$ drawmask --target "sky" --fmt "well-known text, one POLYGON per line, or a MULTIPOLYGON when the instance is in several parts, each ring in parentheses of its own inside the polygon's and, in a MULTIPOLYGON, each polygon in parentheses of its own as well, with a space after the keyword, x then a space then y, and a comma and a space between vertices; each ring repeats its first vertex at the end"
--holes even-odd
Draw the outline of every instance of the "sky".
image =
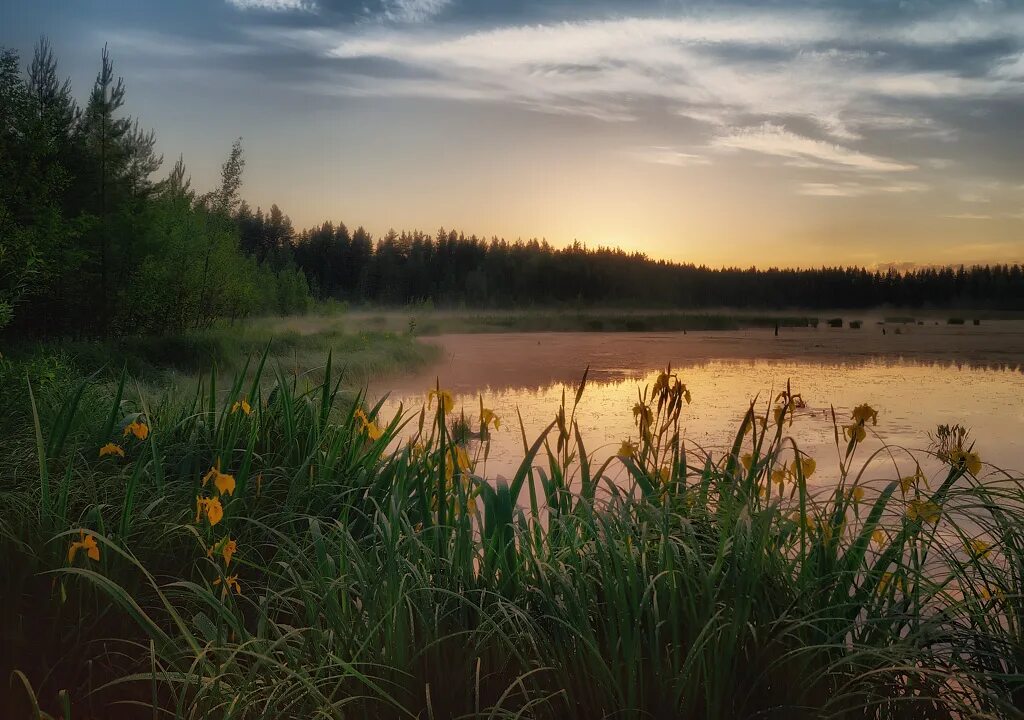
POLYGON ((105 42, 127 89, 126 110, 155 131, 167 171, 180 153, 198 188, 212 188, 233 140, 241 135, 247 160, 242 194, 255 207, 277 203, 300 229, 328 219, 371 230, 454 228, 479 235, 622 247, 655 257, 720 266, 811 266, 851 264, 873 267, 1024 261, 1024 0, 719 0, 713 3, 672 0, 152 0, 0 0, 0 45, 16 48, 26 63, 39 36, 47 34, 79 98, 85 99, 105 42))

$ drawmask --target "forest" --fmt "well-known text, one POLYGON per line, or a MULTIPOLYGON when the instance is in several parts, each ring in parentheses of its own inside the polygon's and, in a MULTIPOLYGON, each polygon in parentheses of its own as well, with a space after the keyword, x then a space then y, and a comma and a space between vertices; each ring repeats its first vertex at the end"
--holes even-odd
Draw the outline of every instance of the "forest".
POLYGON ((217 319, 305 312, 314 300, 400 305, 427 302, 446 307, 469 303, 496 308, 572 304, 632 307, 859 308, 878 306, 1024 309, 1024 271, 1020 265, 926 268, 905 272, 846 267, 807 269, 714 268, 653 259, 641 253, 574 243, 561 249, 541 240, 487 239, 450 230, 389 232, 376 239, 362 227, 350 232, 346 224, 329 222, 299 232, 279 206, 255 210, 240 197, 245 160, 240 139, 233 144, 222 167, 220 187, 201 193, 193 189, 181 156, 164 177, 159 177, 165 159, 156 152, 156 136, 126 112, 126 87, 105 47, 96 79, 83 105, 76 101, 69 81, 61 79, 53 49, 44 37, 24 70, 14 50, 0 53, 0 331, 37 336, 103 336, 142 333, 177 333, 207 327, 217 319))

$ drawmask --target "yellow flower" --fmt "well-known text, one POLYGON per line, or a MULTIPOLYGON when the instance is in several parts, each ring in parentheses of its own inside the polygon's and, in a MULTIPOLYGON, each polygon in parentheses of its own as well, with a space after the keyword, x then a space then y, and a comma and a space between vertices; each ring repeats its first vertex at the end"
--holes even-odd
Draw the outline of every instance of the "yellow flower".
POLYGON ((85 550, 88 557, 94 561, 100 561, 100 550, 93 535, 86 535, 84 531, 80 531, 80 540, 72 542, 69 547, 67 558, 69 563, 73 562, 76 554, 79 549, 85 550))
MULTIPOLYGON (((238 581, 238 574, 225 577, 225 585, 222 591, 222 598, 226 597, 229 591, 229 589, 234 591, 238 595, 242 595, 240 584, 238 581)), ((221 585, 221 578, 219 577, 212 581, 213 586, 217 586, 221 585)))
POLYGON ((236 486, 236 482, 233 475, 221 473, 218 472, 214 480, 214 484, 218 492, 222 495, 226 494, 233 495, 236 486))
POLYGON ((976 476, 981 472, 982 464, 980 457, 977 453, 961 450, 955 450, 949 453, 949 462, 955 469, 965 470, 971 474, 976 476))
POLYGON ((126 426, 124 429, 123 435, 127 437, 129 434, 133 435, 140 440, 144 440, 148 437, 149 429, 147 425, 143 422, 136 420, 126 426))
POLYGON ((990 586, 986 584, 980 587, 978 593, 981 598, 987 601, 996 598, 1000 600, 1005 600, 1005 592, 997 585, 990 586))
POLYGON ((920 520, 932 524, 937 524, 941 516, 941 508, 936 504, 930 501, 913 500, 908 503, 908 507, 906 513, 906 517, 912 521, 920 520))
POLYGON ((784 465, 783 468, 775 470, 771 472, 771 481, 778 484, 781 487, 785 482, 788 472, 787 468, 784 465))
POLYGON ((967 543, 966 546, 967 550, 973 555, 980 558, 986 558, 991 552, 991 544, 980 538, 974 538, 967 543))
POLYGON ((658 376, 653 387, 653 394, 657 395, 660 392, 664 392, 668 390, 670 377, 669 373, 662 371, 658 376))
POLYGON ((223 507, 219 499, 215 498, 203 498, 198 495, 196 500, 197 506, 196 523, 198 523, 203 515, 205 514, 211 526, 217 525, 224 517, 223 507))
POLYGON ((848 440, 856 442, 863 441, 866 437, 866 432, 862 424, 858 423, 857 424, 847 425, 844 426, 844 434, 848 440))
POLYGON ((862 425, 871 420, 873 425, 877 425, 878 412, 869 405, 867 404, 862 404, 854 408, 851 416, 853 420, 862 425))
POLYGON ((653 421, 653 411, 648 407, 639 401, 633 405, 633 413, 635 422, 637 422, 641 428, 648 428, 653 421))
POLYGON ((462 472, 469 472, 471 463, 468 454, 462 446, 455 446, 454 453, 454 462, 462 472))
POLYGON ((236 483, 235 478, 231 475, 220 472, 220 461, 218 459, 213 467, 206 473, 202 479, 202 484, 204 488, 211 479, 219 494, 226 494, 233 495, 236 487, 236 483))
POLYGON ((849 497, 854 501, 852 502, 858 503, 863 500, 864 496, 864 492, 863 488, 859 486, 854 486, 849 492, 849 497))
POLYGON ((814 518, 809 515, 801 515, 800 511, 795 511, 790 514, 789 519, 797 525, 802 525, 809 531, 813 531, 817 524, 814 518))
POLYGON ((662 483, 667 485, 669 483, 671 476, 671 471, 670 467, 666 465, 667 466, 662 466, 659 470, 659 477, 662 483))
POLYGON ((222 556, 226 567, 229 565, 232 557, 237 551, 237 545, 236 541, 229 538, 225 538, 209 548, 207 555, 211 558, 215 552, 219 552, 222 556))
POLYGON ((446 390, 439 390, 435 389, 430 391, 428 395, 428 407, 430 407, 435 397, 438 399, 439 405, 442 409, 444 414, 451 412, 454 406, 453 398, 450 392, 446 390))
POLYGON ((447 480, 451 480, 456 470, 461 474, 469 474, 471 471, 471 462, 467 452, 462 446, 455 445, 450 448, 448 455, 449 460, 445 465, 445 472, 447 480))
POLYGON ((376 422, 371 421, 366 425, 364 429, 371 441, 376 441, 383 435, 383 431, 376 422))
MULTIPOLYGON (((774 407, 773 412, 774 420, 777 425, 781 424, 786 416, 788 408, 789 407, 785 405, 774 407)), ((793 417, 793 412, 788 412, 788 419, 789 425, 792 425, 793 417)))
POLYGON ((231 409, 231 413, 235 413, 240 410, 247 416, 251 415, 252 410, 250 405, 246 399, 242 399, 242 400, 234 402, 231 409))
POLYGON ((119 445, 112 443, 108 443, 99 449, 99 457, 101 458, 108 455, 116 455, 120 457, 125 457, 125 452, 119 445))
POLYGON ((617 453, 617 457, 626 458, 631 458, 635 456, 637 451, 637 444, 627 440, 623 440, 617 453))
POLYGON ((383 435, 383 431, 375 421, 370 420, 366 414, 361 408, 357 408, 354 412, 353 416, 360 424, 360 430, 366 433, 369 438, 373 441, 377 440, 383 435))
POLYGON ((872 533, 871 537, 871 541, 876 544, 880 546, 886 544, 889 539, 885 531, 880 528, 876 528, 872 533))
POLYGON ((805 478, 809 477, 814 474, 816 467, 816 462, 813 458, 804 456, 806 457, 801 457, 799 461, 802 474, 805 478))
POLYGON ((750 470, 753 460, 751 453, 746 453, 741 456, 740 461, 743 467, 748 471, 750 470))
POLYGON ((486 429, 493 425, 494 429, 500 429, 501 421, 491 409, 483 408, 481 415, 481 424, 485 430, 486 429))

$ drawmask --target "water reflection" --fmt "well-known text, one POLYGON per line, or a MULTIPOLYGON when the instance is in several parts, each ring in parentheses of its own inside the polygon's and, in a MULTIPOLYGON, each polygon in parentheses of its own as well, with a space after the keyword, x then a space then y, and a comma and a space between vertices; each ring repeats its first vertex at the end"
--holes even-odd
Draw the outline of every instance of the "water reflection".
POLYGON ((941 473, 940 464, 921 455, 937 425, 959 423, 971 427, 976 449, 986 462, 1007 469, 1024 469, 1024 376, 1004 363, 986 362, 982 368, 965 362, 915 361, 899 358, 841 361, 827 355, 811 359, 709 358, 686 356, 675 337, 606 335, 583 343, 557 335, 463 337, 443 364, 393 387, 385 411, 418 407, 435 378, 454 393, 456 405, 476 422, 480 394, 505 423, 494 435, 487 467, 483 470, 487 477, 510 476, 523 456, 517 413, 521 416, 527 437, 531 439, 552 420, 565 391, 570 397, 586 365, 590 366, 589 381, 576 415, 587 447, 598 463, 615 452, 623 440, 637 438, 631 408, 644 384, 652 384, 658 370, 670 361, 693 393, 693 402, 684 413, 685 442, 717 455, 728 449, 749 403, 755 399, 763 411, 788 380, 806 403, 787 432, 802 450, 818 459, 818 483, 836 478, 838 461, 832 411, 842 425, 853 407, 865 401, 880 411, 879 424, 858 453, 861 460, 889 445, 873 462, 865 479, 898 477, 914 470, 914 459, 901 447, 918 454, 927 473, 941 473))

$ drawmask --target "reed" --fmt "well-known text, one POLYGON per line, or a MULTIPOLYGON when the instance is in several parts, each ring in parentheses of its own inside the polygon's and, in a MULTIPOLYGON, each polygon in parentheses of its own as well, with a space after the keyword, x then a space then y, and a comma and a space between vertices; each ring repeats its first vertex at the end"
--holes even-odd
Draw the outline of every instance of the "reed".
POLYGON ((23 388, 32 408, 0 466, 0 643, 3 717, 354 718, 751 718, 1017 717, 1024 704, 1024 532, 1022 479, 984 466, 961 434, 937 449, 947 470, 929 483, 922 475, 875 481, 880 460, 907 452, 893 446, 863 458, 862 442, 880 419, 868 405, 835 422, 840 464, 835 485, 815 492, 807 479, 819 469, 787 433, 802 400, 788 388, 766 408, 749 407, 728 453, 711 454, 680 440, 690 390, 670 369, 636 398, 634 442, 601 463, 587 448, 575 418, 587 375, 537 438, 523 437, 523 462, 508 483, 478 477, 497 420, 481 400, 476 416, 457 414, 446 391, 435 387, 422 408, 386 418, 360 394, 348 399, 331 355, 317 372, 296 377, 263 354, 250 359, 226 385, 211 371, 187 396, 146 394, 123 372, 97 392, 88 378, 61 392, 23 388))

